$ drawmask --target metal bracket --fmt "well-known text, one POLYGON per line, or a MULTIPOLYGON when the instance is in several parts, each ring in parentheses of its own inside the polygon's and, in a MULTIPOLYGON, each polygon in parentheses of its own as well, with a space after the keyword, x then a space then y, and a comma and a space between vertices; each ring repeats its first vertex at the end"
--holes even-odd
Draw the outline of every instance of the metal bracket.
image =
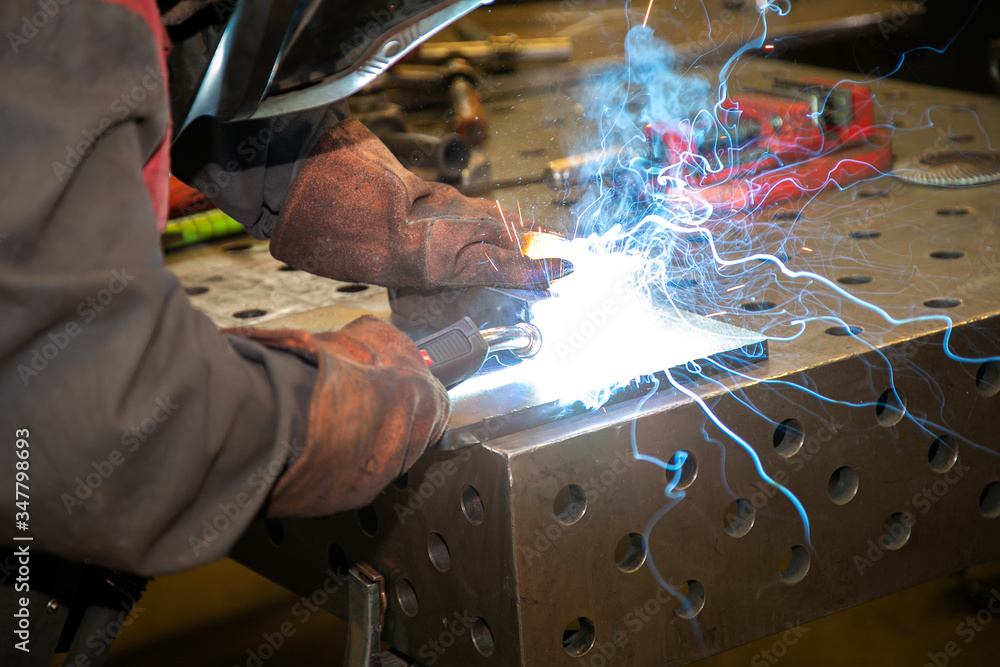
POLYGON ((365 563, 358 563, 350 569, 348 585, 349 603, 347 644, 344 667, 382 667, 383 663, 380 653, 381 635, 386 607, 385 588, 384 578, 375 570, 365 563))

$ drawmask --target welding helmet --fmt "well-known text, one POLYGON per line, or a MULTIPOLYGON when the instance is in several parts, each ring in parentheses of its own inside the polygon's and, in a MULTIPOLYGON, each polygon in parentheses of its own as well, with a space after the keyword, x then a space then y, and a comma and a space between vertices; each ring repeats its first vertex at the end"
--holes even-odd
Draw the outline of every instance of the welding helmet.
POLYGON ((489 0, 240 0, 235 6, 184 121, 180 124, 181 130, 198 116, 212 116, 223 121, 266 117, 321 106, 343 99, 363 87, 433 34, 489 0))

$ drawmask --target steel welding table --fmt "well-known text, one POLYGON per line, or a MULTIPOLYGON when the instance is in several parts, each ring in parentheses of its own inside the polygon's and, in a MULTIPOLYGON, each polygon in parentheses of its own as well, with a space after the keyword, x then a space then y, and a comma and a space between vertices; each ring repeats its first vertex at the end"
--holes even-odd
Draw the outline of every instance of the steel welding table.
MULTIPOLYGON (((848 324, 864 329, 860 339, 815 324, 790 342, 771 342, 769 359, 745 368, 746 379, 723 377, 724 387, 702 382, 694 390, 758 452, 764 467, 800 498, 811 520, 813 551, 806 548, 801 521, 789 501, 761 480, 749 457, 685 395, 667 387, 640 404, 635 400, 517 430, 504 417, 525 406, 516 386, 456 401, 452 425, 479 427, 481 444, 452 452, 432 450, 366 508, 330 518, 260 523, 248 533, 232 557, 297 593, 308 594, 356 562, 367 563, 386 579, 387 605, 382 640, 429 665, 679 665, 1000 556, 999 366, 953 362, 942 352, 943 328, 938 321, 891 327, 870 311, 842 299, 830 303, 848 324), (632 459, 630 429, 633 421, 640 451, 668 460, 680 450, 690 454, 682 481, 686 496, 659 519, 645 544, 636 538, 667 504, 663 469, 632 459), (892 385, 912 415, 948 425, 963 441, 895 416, 892 385), (779 379, 808 386, 835 400, 871 402, 870 408, 848 408, 766 380, 779 379), (692 603, 687 612, 661 590, 651 571, 652 565, 692 603), (752 522, 725 513, 737 498, 753 505, 752 522)), ((995 223, 998 185, 945 189, 884 178, 819 197, 791 215, 762 221, 761 233, 782 236, 793 221, 799 243, 789 250, 789 266, 826 275, 898 318, 944 312, 954 319, 951 348, 976 357, 1000 354, 1000 230, 995 223)), ((279 266, 262 243, 243 241, 191 248, 168 256, 168 265, 188 287, 194 303, 222 327, 244 323, 326 330, 368 312, 389 316, 385 289, 330 282, 279 266)), ((558 132, 576 121, 576 78, 523 92, 510 83, 488 100, 494 181, 519 184, 494 193, 548 224, 565 224, 568 212, 538 180, 545 160, 560 156, 558 132)), ((886 80, 873 86, 885 116, 900 130, 894 140, 895 163, 923 156, 927 162, 954 151, 983 151, 1000 140, 1000 103, 995 99, 886 80)), ((841 75, 762 59, 740 76, 841 75)), ((347 612, 347 586, 338 586, 325 607, 341 617, 347 612)), ((746 295, 758 301, 782 301, 773 285, 746 295)), ((743 325, 752 329, 772 315, 748 308, 743 325)))

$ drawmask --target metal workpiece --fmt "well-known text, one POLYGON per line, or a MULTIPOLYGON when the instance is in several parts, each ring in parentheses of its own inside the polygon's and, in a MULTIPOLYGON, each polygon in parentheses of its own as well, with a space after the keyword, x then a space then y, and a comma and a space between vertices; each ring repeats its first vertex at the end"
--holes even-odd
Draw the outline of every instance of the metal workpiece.
MULTIPOLYGON (((663 469, 633 460, 627 414, 603 426, 542 447, 521 437, 505 444, 515 488, 512 497, 518 565, 525 664, 574 664, 567 652, 587 659, 610 654, 606 664, 682 664, 912 585, 1000 556, 1000 536, 981 506, 981 497, 998 478, 995 429, 987 424, 993 409, 986 400, 967 402, 975 386, 975 370, 949 364, 941 356, 938 336, 919 340, 910 361, 924 369, 951 365, 935 374, 955 412, 970 408, 974 422, 960 434, 970 440, 935 447, 936 435, 906 422, 887 427, 879 418, 876 395, 869 410, 838 409, 771 386, 757 385, 735 395, 721 395, 712 404, 728 425, 751 443, 774 479, 786 485, 803 503, 812 523, 812 546, 806 541, 802 523, 788 499, 759 478, 750 460, 691 403, 658 410, 672 402, 669 395, 650 399, 649 412, 635 418, 635 444, 640 452, 668 460, 681 450, 689 452, 681 478, 685 497, 676 504, 653 491, 666 485, 663 469), (586 619, 565 646, 560 632, 576 618, 586 619), (687 593, 688 607, 668 593, 687 593), (662 514, 645 541, 642 536, 654 518, 662 514), (558 581, 559 595, 543 594, 558 581), (743 402, 763 412, 766 420, 753 413, 743 402), (971 442, 994 448, 979 451, 971 442), (951 463, 949 446, 959 453, 951 463)), ((788 379, 815 382, 845 400, 892 385, 873 354, 834 363, 788 379)), ((908 410, 938 412, 937 396, 913 394, 927 379, 916 369, 896 376, 896 386, 907 391, 908 410)))
POLYGON ((382 667, 380 652, 380 640, 386 605, 385 584, 383 577, 369 566, 362 562, 349 569, 348 578, 349 625, 344 667, 382 667))
MULTIPOLYGON (((639 407, 631 401, 449 454, 433 451, 364 510, 326 519, 282 522, 282 544, 269 543, 266 525, 255 526, 234 553, 237 560, 297 593, 309 594, 336 563, 365 559, 387 573, 390 593, 384 640, 425 665, 572 665, 604 653, 607 665, 679 665, 1000 555, 1000 535, 982 502, 998 479, 993 401, 977 390, 977 370, 954 363, 942 356, 940 332, 882 350, 894 362, 896 390, 906 395, 906 411, 941 414, 942 422, 969 418, 957 439, 939 436, 905 420, 891 424, 876 392, 893 386, 877 352, 851 356, 783 378, 823 387, 840 400, 870 397, 871 406, 857 409, 834 406, 781 387, 759 384, 706 396, 726 423, 749 441, 772 476, 800 498, 811 519, 812 546, 806 541, 803 524, 789 501, 757 475, 750 460, 696 406, 673 391, 662 391, 639 407), (667 474, 660 467, 634 459, 630 427, 634 423, 637 450, 665 461, 686 452, 680 480, 685 496, 678 503, 663 497, 667 474), (687 590, 691 606, 687 613, 653 575, 653 566, 675 591, 687 590), (651 520, 661 514, 647 541, 642 536, 651 520), (931 374, 940 393, 925 390, 931 374)), ((961 348, 973 349, 1000 335, 1000 321, 991 317, 954 342, 961 348)), ((333 599, 326 608, 343 614, 342 602, 333 599)))
MULTIPOLYGON (((323 607, 343 617, 349 607, 346 577, 352 563, 366 562, 386 578, 387 605, 382 640, 426 666, 680 665, 1000 556, 1000 363, 959 361, 953 357, 1000 358, 1000 228, 994 223, 999 186, 937 187, 886 176, 742 218, 732 227, 784 259, 790 269, 812 271, 897 319, 948 315, 952 330, 938 317, 892 326, 880 314, 810 280, 780 279, 765 262, 734 285, 725 324, 751 332, 769 332, 776 322, 819 310, 835 319, 808 321, 793 340, 768 340, 768 355, 714 375, 673 371, 674 379, 712 410, 718 424, 690 396, 665 382, 593 411, 556 411, 530 420, 531 410, 554 405, 531 402, 522 384, 498 385, 488 393, 454 392, 451 432, 475 429, 468 446, 450 451, 432 449, 367 507, 328 518, 258 522, 231 554, 243 564, 300 595, 333 588, 323 607), (810 532, 790 499, 761 476, 745 443, 764 471, 802 503, 810 532), (676 472, 634 455, 638 453, 672 465, 676 472), (669 479, 676 483, 677 497, 664 496, 669 479)), ((384 291, 338 292, 343 285, 303 276, 301 292, 281 290, 295 278, 256 245, 246 251, 180 251, 167 260, 188 287, 209 286, 210 292, 190 297, 220 325, 232 325, 235 304, 251 307, 253 286, 274 293, 265 326, 296 325, 308 317, 313 330, 341 325, 362 312, 390 313, 384 291)), ((893 118, 895 164, 958 152, 988 151, 1000 135, 1000 103, 996 99, 890 81, 872 85, 883 117, 893 118)), ((575 122, 571 89, 526 98, 491 121, 490 152, 499 171, 512 175, 519 151, 559 124, 539 128, 538 118, 575 122)), ((539 182, 495 195, 548 226, 570 227, 570 212, 539 182)), ((514 323, 535 303, 498 292, 484 309, 480 327, 514 323)), ((399 316, 434 329, 434 318, 450 318, 460 296, 430 295, 399 316)), ((745 69, 760 77, 833 76, 833 72, 756 60, 745 69)), ((697 310, 704 282, 678 283, 673 297, 697 310)), ((535 155, 537 174, 555 156, 535 155)))
MULTIPOLYGON (((444 449, 454 449, 487 442, 591 411, 583 401, 564 398, 592 388, 581 385, 579 375, 571 379, 552 378, 553 374, 563 374, 571 367, 584 362, 569 356, 561 369, 546 362, 534 370, 536 362, 529 357, 516 366, 500 363, 485 367, 478 374, 450 392, 455 411, 447 429, 437 446, 444 449)), ((683 313, 683 317, 664 313, 662 321, 665 347, 671 345, 670 337, 680 328, 699 333, 697 342, 687 346, 675 345, 678 349, 669 354, 649 355, 665 364, 663 368, 648 368, 648 377, 641 382, 620 388, 605 402, 605 407, 641 398, 660 388, 668 387, 670 383, 662 371, 678 371, 691 362, 704 364, 706 375, 713 375, 713 364, 735 369, 761 363, 769 357, 767 340, 757 333, 692 313, 683 313)))
MULTIPOLYGON (((367 552, 376 557, 378 571, 385 577, 388 603, 382 637, 392 647, 423 664, 520 664, 519 644, 501 639, 519 635, 515 558, 510 539, 512 522, 505 458, 497 453, 479 448, 450 453, 429 449, 410 472, 388 486, 368 508, 327 518, 260 523, 253 526, 231 556, 289 589, 307 594, 324 587, 325 581, 343 579, 349 566, 367 552)), ((338 616, 347 617, 347 586, 337 586, 322 606, 338 616)))

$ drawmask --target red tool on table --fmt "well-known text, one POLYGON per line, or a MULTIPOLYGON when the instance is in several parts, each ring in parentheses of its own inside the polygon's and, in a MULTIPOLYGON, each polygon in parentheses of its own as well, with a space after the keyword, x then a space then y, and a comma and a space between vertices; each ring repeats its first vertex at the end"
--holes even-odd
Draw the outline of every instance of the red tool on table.
POLYGON ((653 162, 664 166, 654 187, 694 195, 712 205, 715 211, 723 213, 769 206, 790 199, 813 195, 835 187, 841 188, 889 171, 892 157, 890 128, 875 124, 873 92, 867 86, 815 79, 801 79, 792 81, 778 80, 769 91, 745 91, 727 98, 716 107, 717 117, 711 124, 654 122, 646 125, 645 132, 653 162))

